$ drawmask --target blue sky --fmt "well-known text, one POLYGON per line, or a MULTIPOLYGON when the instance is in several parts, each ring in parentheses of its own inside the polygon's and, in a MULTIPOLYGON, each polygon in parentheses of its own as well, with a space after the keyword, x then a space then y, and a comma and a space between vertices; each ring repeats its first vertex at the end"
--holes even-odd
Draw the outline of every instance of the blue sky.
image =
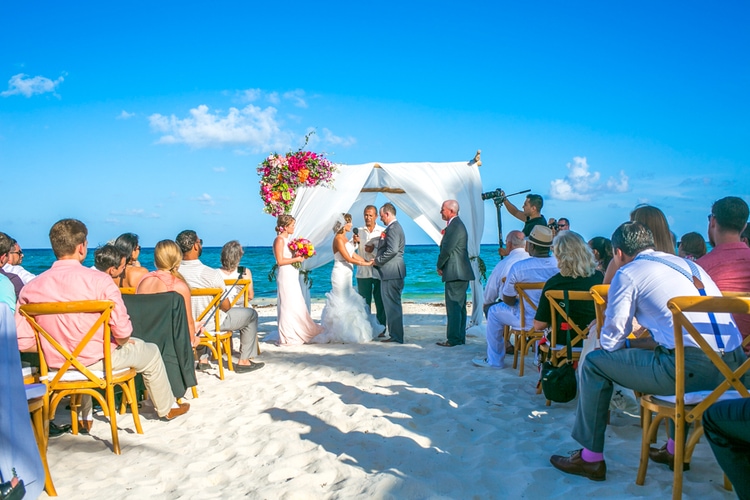
MULTIPOLYGON (((91 244, 101 243, 127 231, 137 232, 147 247, 186 228, 196 229, 209 246, 237 238, 245 245, 270 245, 275 220, 262 212, 255 167, 269 152, 300 148, 307 131, 315 129, 311 148, 341 163, 468 160, 481 148, 484 190, 500 187, 510 192, 528 189, 545 197, 545 217, 570 217, 572 228, 587 237, 610 234, 637 203, 649 202, 664 209, 676 234, 706 230, 705 217, 713 200, 729 195, 748 197, 750 166, 750 5, 746 2, 470 2, 263 2, 79 2, 74 9, 67 2, 5 2, 0 9, 0 161, 5 208, 0 217, 0 228, 29 248, 48 247, 48 229, 58 218, 77 217, 89 225, 91 244)), ((498 241, 494 205, 486 201, 485 244, 498 241)), ((428 243, 428 239, 415 225, 407 225, 408 243, 428 243)), ((504 213, 505 231, 522 225, 504 213)))

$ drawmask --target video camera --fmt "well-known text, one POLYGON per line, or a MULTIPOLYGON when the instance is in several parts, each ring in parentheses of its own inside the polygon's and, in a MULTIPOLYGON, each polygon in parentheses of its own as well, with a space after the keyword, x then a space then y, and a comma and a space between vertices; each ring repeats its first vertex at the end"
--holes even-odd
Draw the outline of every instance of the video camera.
POLYGON ((499 188, 492 191, 484 192, 486 193, 481 193, 481 199, 484 201, 492 199, 504 198, 503 197, 501 193, 503 191, 499 188))

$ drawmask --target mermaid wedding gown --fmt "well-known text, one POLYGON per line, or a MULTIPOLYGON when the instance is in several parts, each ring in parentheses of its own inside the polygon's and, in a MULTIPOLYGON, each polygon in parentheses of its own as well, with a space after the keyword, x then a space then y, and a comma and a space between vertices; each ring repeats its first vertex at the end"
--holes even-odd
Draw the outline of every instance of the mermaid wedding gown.
MULTIPOLYGON (((383 327, 379 325, 373 315, 368 314, 364 299, 356 291, 352 285, 353 266, 342 257, 337 251, 334 255, 334 264, 331 279, 332 291, 326 294, 326 303, 322 314, 321 321, 324 331, 313 339, 313 343, 362 343, 371 341, 374 333, 382 331, 383 327)), ((346 242, 346 251, 351 255, 354 250, 353 244, 346 242)))

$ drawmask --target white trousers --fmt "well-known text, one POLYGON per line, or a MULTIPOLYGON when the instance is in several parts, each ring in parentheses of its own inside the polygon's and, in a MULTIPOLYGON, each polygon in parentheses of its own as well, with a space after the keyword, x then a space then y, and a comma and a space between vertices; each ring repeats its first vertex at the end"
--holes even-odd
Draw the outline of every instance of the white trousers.
POLYGON ((514 328, 520 328, 520 315, 519 308, 515 306, 511 307, 504 303, 500 302, 490 307, 487 317, 487 326, 486 330, 487 346, 487 361, 489 365, 496 367, 503 367, 505 355, 504 326, 508 325, 514 328))

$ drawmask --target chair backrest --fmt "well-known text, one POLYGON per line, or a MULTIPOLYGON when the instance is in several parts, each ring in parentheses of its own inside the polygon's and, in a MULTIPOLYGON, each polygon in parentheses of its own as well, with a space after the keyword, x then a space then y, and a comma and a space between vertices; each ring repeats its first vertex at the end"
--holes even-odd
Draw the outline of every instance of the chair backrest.
POLYGON ((546 282, 533 282, 531 283, 516 283, 514 287, 518 295, 520 319, 521 330, 529 330, 533 328, 533 325, 526 325, 526 308, 530 308, 533 312, 537 310, 537 305, 529 295, 527 291, 534 290, 542 290, 546 282))
MULTIPOLYGON (((549 301, 551 306, 551 343, 553 347, 557 345, 558 341, 558 336, 564 340, 567 336, 565 332, 558 331, 558 324, 557 317, 559 314, 561 322, 567 323, 572 331, 571 346, 573 346, 587 338, 589 333, 589 325, 584 325, 583 329, 573 321, 566 313, 564 307, 560 305, 560 301, 564 301, 564 292, 561 290, 548 290, 545 294, 549 301)), ((592 301, 594 300, 590 292, 580 291, 568 291, 568 301, 592 301)))
POLYGON ((115 306, 114 302, 109 300, 92 300, 88 301, 58 302, 26 304, 19 307, 20 314, 24 317, 34 330, 40 361, 40 370, 41 380, 49 385, 51 389, 60 382, 69 370, 76 370, 86 377, 94 386, 104 389, 112 377, 111 358, 111 333, 109 323, 111 313, 115 306), (62 345, 39 324, 37 320, 38 316, 73 314, 83 314, 85 313, 100 314, 72 352, 62 345), (103 337, 103 361, 105 378, 103 379, 95 374, 80 362, 77 358, 87 345, 101 330, 103 337), (60 354, 64 359, 62 366, 58 369, 52 380, 48 380, 49 367, 45 355, 45 349, 49 349, 60 354))
POLYGON ((741 380, 750 368, 750 359, 746 360, 741 366, 734 370, 730 369, 719 354, 712 348, 685 313, 719 313, 746 314, 750 313, 750 296, 724 296, 720 297, 704 296, 673 297, 667 304, 673 316, 675 347, 676 380, 675 384, 676 410, 677 414, 683 414, 688 423, 700 418, 705 409, 718 400, 726 391, 735 389, 741 397, 750 397, 750 393, 741 380), (685 413, 685 387, 684 336, 685 331, 706 355, 711 362, 722 374, 725 380, 713 390, 698 404, 685 413))
POLYGON ((250 299, 249 300, 250 290, 250 286, 252 281, 248 279, 242 279, 238 280, 234 279, 225 280, 225 285, 230 286, 234 285, 235 290, 239 292, 235 295, 230 304, 230 307, 234 307, 238 302, 241 296, 243 299, 243 307, 249 307, 250 299))
POLYGON ((595 285, 590 289, 590 293, 594 302, 596 315, 597 329, 597 337, 598 339, 604 323, 610 284, 601 284, 599 285, 595 285))
MULTIPOLYGON (((195 309, 193 309, 193 314, 196 315, 196 320, 200 321, 206 319, 214 322, 214 326, 213 331, 220 331, 220 323, 221 321, 219 311, 220 305, 219 303, 224 292, 224 288, 191 288, 191 297, 212 297, 208 304, 203 310, 199 312, 195 309), (212 318, 207 318, 208 314, 212 314, 212 318)), ((210 325, 206 325, 207 329, 210 325)))
POLYGON ((132 295, 136 294, 136 287, 120 287, 119 289, 122 295, 132 295))

